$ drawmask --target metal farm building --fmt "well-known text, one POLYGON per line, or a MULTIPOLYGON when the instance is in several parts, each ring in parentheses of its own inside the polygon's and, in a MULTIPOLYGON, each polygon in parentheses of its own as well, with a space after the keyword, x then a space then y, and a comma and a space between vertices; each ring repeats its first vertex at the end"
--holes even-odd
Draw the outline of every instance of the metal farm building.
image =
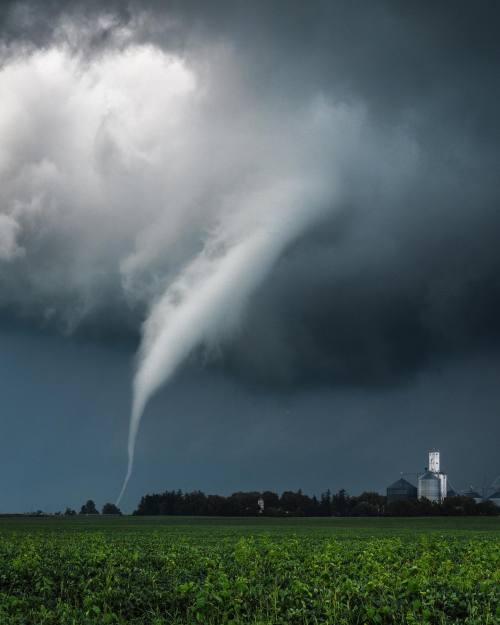
POLYGON ((415 501, 417 498, 417 488, 413 484, 402 478, 387 487, 387 503, 390 504, 400 501, 415 501))

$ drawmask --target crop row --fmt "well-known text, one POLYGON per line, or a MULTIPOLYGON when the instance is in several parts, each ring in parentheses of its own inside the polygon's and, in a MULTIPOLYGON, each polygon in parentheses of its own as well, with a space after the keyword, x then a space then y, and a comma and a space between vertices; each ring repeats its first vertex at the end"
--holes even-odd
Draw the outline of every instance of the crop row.
POLYGON ((169 537, 159 534, 111 537, 98 533, 56 535, 48 533, 13 535, 0 539, 0 622, 5 625, 20 624, 52 625, 141 624, 161 625, 186 624, 359 624, 378 623, 494 625, 500 623, 500 542, 497 538, 462 540, 432 535, 405 542, 396 537, 346 540, 287 537, 279 541, 265 536, 207 543, 194 537, 169 537))

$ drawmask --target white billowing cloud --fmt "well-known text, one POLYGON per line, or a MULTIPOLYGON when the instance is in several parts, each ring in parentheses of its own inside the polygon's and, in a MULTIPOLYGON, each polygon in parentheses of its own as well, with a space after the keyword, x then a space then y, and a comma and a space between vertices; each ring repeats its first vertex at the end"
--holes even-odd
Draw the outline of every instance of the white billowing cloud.
POLYGON ((5 62, 0 75, 0 212, 18 224, 18 236, 26 241, 26 253, 14 273, 0 272, 3 298, 30 310, 39 302, 44 309, 35 311, 43 316, 48 310, 68 327, 73 327, 81 318, 82 309, 87 314, 99 309, 112 292, 120 289, 120 263, 132 252, 135 239, 162 214, 169 213, 174 221, 182 209, 172 200, 170 189, 175 178, 176 155, 186 140, 185 126, 196 85, 194 75, 180 59, 167 55, 152 46, 131 46, 122 51, 111 51, 91 60, 77 58, 66 49, 55 47, 5 62), (16 283, 20 274, 26 288, 18 290, 16 283))

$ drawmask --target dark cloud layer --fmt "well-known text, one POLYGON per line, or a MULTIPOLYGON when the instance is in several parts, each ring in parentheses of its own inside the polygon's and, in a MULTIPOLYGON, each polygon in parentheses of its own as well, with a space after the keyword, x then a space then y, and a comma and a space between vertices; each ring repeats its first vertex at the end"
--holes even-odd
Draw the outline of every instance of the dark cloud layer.
MULTIPOLYGON (((145 2, 138 3, 2 2, 1 29, 3 41, 13 49, 21 45, 44 46, 65 36, 60 20, 82 24, 104 14, 111 18, 79 44, 95 54, 115 40, 113 33, 135 21, 134 39, 151 42, 190 58, 209 45, 227 46, 236 56, 241 85, 270 116, 300 108, 312 93, 322 93, 336 103, 363 107, 372 140, 365 153, 365 135, 341 167, 343 190, 340 209, 303 234, 285 253, 252 299, 237 337, 223 345, 218 363, 248 380, 279 384, 376 385, 396 384, 436 361, 472 353, 497 351, 500 332, 500 225, 498 176, 500 125, 498 114, 500 44, 497 30, 500 19, 497 3, 443 2, 295 2, 145 2), (398 165, 401 153, 415 150, 402 174, 398 165), (142 14, 152 14, 159 27, 146 26, 142 14), (398 145, 400 135, 409 143, 398 145)), ((105 338, 109 330, 134 337, 145 308, 127 308, 110 289, 106 301, 79 322, 75 331, 105 338)), ((30 303, 4 301, 4 310, 30 318, 30 303)))

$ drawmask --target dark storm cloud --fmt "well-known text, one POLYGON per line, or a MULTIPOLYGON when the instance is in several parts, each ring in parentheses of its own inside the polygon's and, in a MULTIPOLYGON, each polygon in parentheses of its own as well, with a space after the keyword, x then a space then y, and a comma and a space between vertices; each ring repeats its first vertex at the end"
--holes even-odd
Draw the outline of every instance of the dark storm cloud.
MULTIPOLYGON (((498 351, 500 332, 500 221, 499 202, 500 124, 496 110, 500 93, 498 24, 500 19, 497 3, 337 2, 185 2, 86 3, 58 2, 2 4, 1 20, 6 59, 22 46, 44 47, 63 40, 91 55, 130 42, 152 42, 191 61, 196 68, 222 48, 234 62, 225 93, 223 108, 229 129, 246 101, 245 114, 264 119, 262 134, 277 126, 281 134, 314 96, 355 112, 354 130, 331 162, 332 173, 339 177, 342 189, 333 211, 307 227, 286 249, 249 301, 241 326, 230 341, 222 341, 222 366, 248 380, 275 384, 386 385, 400 382, 436 361, 476 352, 498 351)), ((82 233, 69 228, 63 247, 57 235, 51 244, 38 243, 30 257, 36 266, 37 300, 32 299, 33 281, 25 271, 11 271, 12 263, 22 263, 34 235, 25 230, 17 236, 16 222, 0 223, 0 251, 13 261, 3 274, 4 304, 13 313, 62 325, 71 331, 107 334, 106 325, 135 334, 147 307, 141 294, 130 304, 116 284, 124 277, 115 263, 101 258, 107 275, 96 274, 86 253, 74 260, 74 242, 82 233), (66 262, 65 289, 57 287, 59 276, 53 265, 66 262)), ((159 272, 185 262, 197 245, 198 229, 172 242, 172 257, 153 261, 146 272, 134 273, 137 257, 133 259, 132 281, 153 284, 159 272)), ((109 258, 122 257, 132 243, 125 226, 121 236, 111 235, 112 223, 102 232, 102 244, 111 239, 109 258)), ((323 162, 314 165, 327 178, 331 154, 328 145, 319 151, 323 162)), ((103 139, 100 158, 108 163, 110 149, 103 139)), ((93 238, 94 219, 82 226, 93 238)), ((118 194, 114 197, 117 207, 124 199, 118 194)), ((279 144, 278 157, 287 151, 279 144)))

